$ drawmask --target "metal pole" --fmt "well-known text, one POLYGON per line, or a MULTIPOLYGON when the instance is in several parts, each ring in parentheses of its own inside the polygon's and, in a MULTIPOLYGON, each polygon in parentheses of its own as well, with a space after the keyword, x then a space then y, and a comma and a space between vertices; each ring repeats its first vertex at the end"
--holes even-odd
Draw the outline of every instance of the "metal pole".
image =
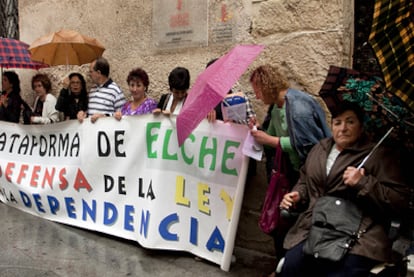
POLYGON ((393 131, 394 127, 391 127, 387 132, 373 148, 370 152, 363 160, 359 166, 356 168, 359 169, 363 167, 365 163, 369 158, 376 150, 389 134, 393 131))

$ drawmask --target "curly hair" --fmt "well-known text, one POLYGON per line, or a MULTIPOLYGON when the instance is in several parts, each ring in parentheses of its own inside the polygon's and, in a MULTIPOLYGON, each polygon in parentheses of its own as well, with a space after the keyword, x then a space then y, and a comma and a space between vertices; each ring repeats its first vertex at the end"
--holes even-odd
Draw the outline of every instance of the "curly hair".
POLYGON ((141 68, 136 68, 132 70, 128 73, 127 80, 128 85, 131 81, 141 81, 144 86, 148 89, 149 83, 149 79, 148 75, 145 70, 144 70, 141 68))
POLYGON ((278 96, 279 92, 289 88, 289 82, 287 78, 281 71, 279 68, 266 64, 268 65, 263 65, 256 68, 252 73, 250 78, 250 82, 260 87, 263 96, 263 100, 265 104, 274 104, 278 96))
POLYGON ((32 88, 34 91, 34 83, 37 82, 41 82, 43 87, 45 88, 47 94, 48 93, 51 91, 52 86, 51 82, 49 78, 46 74, 39 74, 41 73, 34 75, 32 78, 31 85, 32 83, 32 88))

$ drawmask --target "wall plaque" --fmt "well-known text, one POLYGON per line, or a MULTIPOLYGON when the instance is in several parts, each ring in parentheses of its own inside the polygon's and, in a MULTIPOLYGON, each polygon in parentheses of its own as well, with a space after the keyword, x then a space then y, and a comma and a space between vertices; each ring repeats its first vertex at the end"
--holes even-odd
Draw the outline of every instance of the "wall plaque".
POLYGON ((242 1, 226 0, 211 0, 210 3, 210 11, 209 34, 211 43, 230 43, 235 41, 237 32, 237 25, 238 17, 242 12, 243 8, 242 1))
POLYGON ((155 47, 161 49, 168 49, 190 47, 194 47, 207 46, 208 42, 208 1, 204 0, 153 0, 153 11, 152 26, 153 42, 155 47))

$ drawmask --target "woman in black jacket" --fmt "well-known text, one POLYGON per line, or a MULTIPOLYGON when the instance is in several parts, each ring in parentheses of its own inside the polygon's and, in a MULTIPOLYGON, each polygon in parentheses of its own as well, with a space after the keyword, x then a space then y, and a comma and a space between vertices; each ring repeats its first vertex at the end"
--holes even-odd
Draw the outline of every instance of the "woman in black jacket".
POLYGON ((88 107, 88 96, 86 88, 86 82, 82 74, 74 72, 69 75, 67 82, 64 82, 64 88, 61 89, 55 108, 59 111, 64 113, 64 120, 73 119, 77 119, 77 113, 80 111, 86 111, 88 107))
POLYGON ((29 106, 25 103, 20 94, 21 89, 20 86, 20 81, 18 76, 16 72, 11 71, 7 71, 3 73, 2 80, 2 90, 0 100, 0 120, 5 121, 19 123, 21 111, 29 106))

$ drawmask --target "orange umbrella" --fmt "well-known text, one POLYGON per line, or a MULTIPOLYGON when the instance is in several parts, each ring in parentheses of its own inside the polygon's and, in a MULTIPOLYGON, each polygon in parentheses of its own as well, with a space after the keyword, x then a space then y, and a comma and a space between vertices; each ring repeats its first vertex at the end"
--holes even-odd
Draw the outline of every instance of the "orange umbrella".
POLYGON ((93 38, 85 36, 73 30, 60 30, 60 31, 48 34, 37 39, 30 45, 29 50, 31 52, 31 56, 33 60, 42 62, 51 65, 49 66, 60 65, 80 65, 92 62, 94 60, 102 55, 105 49, 103 45, 100 42, 93 38))

